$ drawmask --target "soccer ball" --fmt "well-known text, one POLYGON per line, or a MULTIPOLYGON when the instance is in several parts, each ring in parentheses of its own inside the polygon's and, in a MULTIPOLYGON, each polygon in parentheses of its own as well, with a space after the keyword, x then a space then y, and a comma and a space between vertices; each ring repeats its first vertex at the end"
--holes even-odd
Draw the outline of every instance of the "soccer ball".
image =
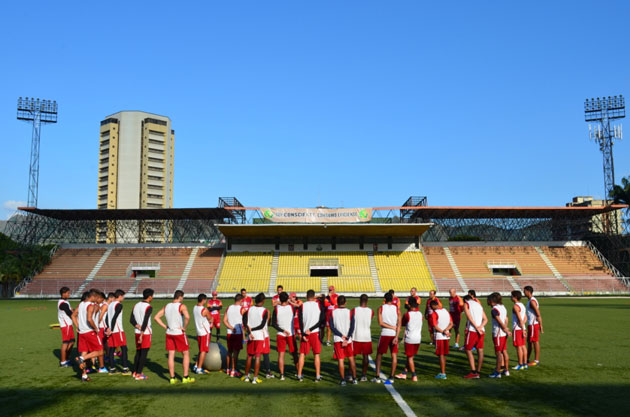
POLYGON ((210 343, 209 352, 207 353, 203 364, 203 368, 209 371, 218 371, 224 368, 226 365, 227 349, 220 344, 216 343, 210 343))

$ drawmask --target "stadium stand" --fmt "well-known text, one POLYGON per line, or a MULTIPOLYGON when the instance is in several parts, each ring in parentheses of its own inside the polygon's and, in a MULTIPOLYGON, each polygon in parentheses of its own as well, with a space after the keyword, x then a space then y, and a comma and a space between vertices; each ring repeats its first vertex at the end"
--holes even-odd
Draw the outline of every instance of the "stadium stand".
POLYGON ((128 269, 131 264, 135 262, 156 262, 160 264, 160 268, 156 275, 156 279, 167 278, 180 278, 191 253, 191 248, 176 248, 172 247, 156 248, 146 248, 118 248, 113 251, 97 273, 96 278, 122 278, 127 276, 128 269))
POLYGON ((542 249, 558 271, 565 277, 572 276, 610 276, 610 272, 606 269, 600 259, 586 246, 568 246, 556 247, 550 246, 548 247, 542 247, 542 249))
POLYGON ((271 252, 228 252, 225 256, 218 283, 217 291, 221 293, 234 293, 238 291, 242 288, 246 288, 250 293, 259 292, 267 292, 269 285, 273 255, 271 252))
POLYGON ((340 276, 367 277, 371 276, 368 258, 366 252, 283 252, 279 254, 278 273, 278 277, 306 277, 310 276, 309 266, 311 261, 321 261, 330 260, 335 262, 339 267, 340 276))
POLYGON ((430 268, 434 278, 455 278, 454 272, 447 258, 443 248, 439 246, 424 246, 423 251, 427 262, 430 268))
POLYGON ((374 253, 374 259, 380 284, 382 289, 393 289, 396 291, 407 291, 414 286, 420 291, 428 291, 435 288, 435 285, 425 262, 422 252, 418 251, 394 251, 390 252, 380 252, 374 253))
POLYGON ((42 272, 35 276, 36 280, 47 279, 85 279, 90 273, 105 252, 105 249, 62 249, 57 250, 50 264, 44 268, 42 272))
POLYGON ((187 280, 183 287, 183 291, 186 293, 198 293, 202 292, 209 293, 210 290, 214 282, 220 263, 223 251, 222 249, 200 248, 195 258, 187 280))

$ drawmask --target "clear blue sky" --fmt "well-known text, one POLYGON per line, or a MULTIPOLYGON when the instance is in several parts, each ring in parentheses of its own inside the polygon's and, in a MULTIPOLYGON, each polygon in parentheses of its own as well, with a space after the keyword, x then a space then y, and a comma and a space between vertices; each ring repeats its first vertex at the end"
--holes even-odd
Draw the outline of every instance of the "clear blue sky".
MULTIPOLYGON (((218 196, 236 196, 246 205, 283 207, 400 205, 409 195, 427 195, 432 206, 511 206, 564 205, 573 195, 603 195, 602 158, 595 143, 589 142, 582 101, 587 97, 630 93, 630 66, 628 24, 630 1, 437 2, 421 1, 283 1, 200 2, 195 6, 180 2, 42 2, 5 2, 0 18, 0 127, 0 209, 26 199, 31 128, 15 118, 16 100, 20 95, 56 99, 60 106, 59 124, 43 128, 39 206, 45 208, 96 208, 99 121, 119 110, 142 110, 170 116, 176 133, 174 202, 176 207, 216 206, 218 196)), ((615 144, 616 178, 630 174, 630 144, 622 141, 615 144)))

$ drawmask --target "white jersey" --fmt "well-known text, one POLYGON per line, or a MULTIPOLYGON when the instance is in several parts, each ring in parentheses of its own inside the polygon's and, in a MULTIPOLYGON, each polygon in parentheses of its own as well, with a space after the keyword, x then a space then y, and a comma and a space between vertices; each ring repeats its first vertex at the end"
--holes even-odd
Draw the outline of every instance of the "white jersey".
POLYGON ((113 320, 116 310, 117 306, 120 305, 122 309, 122 304, 118 301, 114 301, 109 304, 108 309, 107 316, 108 326, 114 334, 115 333, 124 332, 123 328, 122 311, 120 313, 116 318, 115 323, 113 320))
POLYGON ((183 328, 182 304, 178 302, 171 302, 164 307, 164 316, 166 320, 167 327, 166 334, 169 335, 182 335, 183 333, 182 326, 183 328))
MULTIPOLYGON (((435 327, 439 328, 443 330, 449 326, 451 319, 449 312, 443 308, 435 309, 433 314, 437 319, 435 325, 435 327)), ((434 340, 449 340, 451 336, 447 336, 440 332, 437 332, 437 330, 434 330, 434 340)))
POLYGON ((540 312, 540 306, 536 298, 532 296, 529 300, 527 304, 527 315, 528 325, 533 326, 531 325, 539 324, 535 310, 533 309, 531 305, 532 301, 536 301, 535 302, 540 312))
POLYGON ((193 308, 193 316, 196 328, 197 336, 202 337, 200 336, 205 336, 209 334, 211 330, 211 325, 207 318, 202 315, 202 312, 207 308, 202 305, 195 305, 193 308))
POLYGON ((57 310, 58 314, 58 321, 59 325, 62 329, 73 324, 71 317, 67 315, 67 313, 61 309, 63 305, 67 305, 71 312, 72 310, 67 300, 61 298, 58 302, 58 306, 57 310))
POLYGON ((372 309, 368 307, 362 307, 360 306, 353 309, 354 313, 355 325, 353 339, 356 342, 372 342, 371 333, 371 322, 374 314, 372 309))
POLYGON ((264 341, 267 336, 267 320, 263 317, 267 311, 264 307, 259 307, 254 305, 250 307, 247 313, 247 324, 250 330, 251 329, 258 327, 263 324, 262 328, 258 330, 251 331, 252 338, 256 341, 264 341))
MULTIPOLYGON (((283 330, 289 332, 292 336, 294 333, 294 325, 293 327, 294 313, 292 305, 284 305, 278 304, 275 306, 276 320, 276 325, 283 330)), ((277 335, 282 335, 279 331, 277 335)))
POLYGON ((319 333, 319 326, 317 326, 320 321, 321 312, 320 305, 317 301, 306 301, 301 305, 302 313, 302 321, 304 333, 309 330, 313 333, 319 333), (313 329, 311 328, 316 327, 313 329))
POLYGON ((243 306, 234 304, 229 306, 225 314, 227 318, 228 323, 235 329, 233 330, 229 328, 227 330, 227 334, 243 334, 242 327, 242 316, 241 312, 243 306))
MULTIPOLYGON (((351 329, 353 319, 353 315, 352 311, 344 307, 345 308, 338 308, 334 309, 331 316, 335 329, 340 332, 344 336, 349 336, 348 342, 352 342, 352 335, 349 333, 351 329)), ((339 342, 343 342, 343 338, 335 334, 333 338, 335 343, 339 342)), ((355 331, 352 329, 353 333, 355 331)))
POLYGON ((78 330, 79 334, 84 334, 89 333, 95 331, 90 325, 88 319, 88 312, 87 310, 90 305, 93 305, 95 310, 98 306, 94 303, 87 301, 82 301, 77 307, 78 312, 77 314, 78 326, 78 330))
MULTIPOLYGON (((141 301, 134 306, 132 313, 137 324, 142 326, 147 311, 151 306, 148 302, 141 301)), ((143 334, 152 334, 151 318, 149 317, 148 323, 146 328, 143 334)), ((135 327, 135 334, 141 334, 141 330, 135 327)))
POLYGON ((421 335, 423 323, 423 316, 421 312, 416 310, 411 310, 406 313, 404 320, 406 322, 405 331, 405 335, 404 342, 410 344, 421 344, 421 335))
MULTIPOLYGON (((380 307, 381 315, 383 323, 397 328, 398 322, 398 314, 399 314, 397 306, 393 304, 385 304, 380 307)), ((388 328, 382 327, 381 332, 381 336, 396 336, 396 330, 388 328)))
POLYGON ((512 314, 513 328, 515 330, 524 330, 520 327, 519 320, 519 315, 524 324, 525 323, 527 322, 526 318, 526 314, 525 307, 521 302, 517 302, 514 304, 520 308, 518 315, 518 317, 515 311, 514 310, 512 314))
POLYGON ((467 330, 477 332, 475 326, 481 326, 483 319, 483 309, 480 303, 473 300, 469 300, 464 302, 468 305, 470 314, 473 320, 474 324, 469 321, 467 323, 467 330))
POLYGON ((492 309, 493 314, 492 315, 492 333, 493 337, 503 337, 507 336, 507 334, 500 325, 499 320, 507 326, 507 310, 504 305, 500 304, 496 304, 492 309), (498 317, 494 315, 498 313, 498 317))
POLYGON ((105 302, 101 302, 98 307, 99 311, 98 316, 99 320, 98 323, 99 329, 105 329, 107 326, 107 316, 109 309, 109 304, 105 302), (105 311, 101 313, 100 311, 103 306, 107 306, 106 307, 105 311))

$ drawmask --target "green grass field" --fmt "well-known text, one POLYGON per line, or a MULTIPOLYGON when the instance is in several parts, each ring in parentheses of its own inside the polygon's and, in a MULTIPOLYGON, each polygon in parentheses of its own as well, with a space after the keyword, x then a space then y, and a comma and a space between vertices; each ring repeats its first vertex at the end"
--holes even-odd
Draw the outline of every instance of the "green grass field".
MULTIPOLYGON (((320 415, 398 416, 404 415, 382 384, 364 383, 354 386, 340 387, 331 348, 323 347, 322 372, 324 383, 313 383, 312 359, 307 359, 306 379, 301 384, 291 378, 285 381, 267 380, 258 386, 244 383, 218 372, 197 377, 197 383, 189 385, 169 385, 163 330, 154 323, 154 340, 145 372, 150 378, 146 381, 134 381, 131 377, 102 375, 94 375, 91 383, 82 385, 75 370, 58 368, 60 332, 47 327, 56 321, 56 302, 39 300, 25 301, 0 301, 2 365, 0 375, 0 396, 3 416, 30 415, 66 416, 101 414, 122 416, 226 415, 248 415, 277 416, 310 413, 320 415)), ((416 361, 420 382, 402 381, 393 385, 417 415, 619 415, 630 403, 630 298, 573 299, 567 298, 542 298, 541 303, 546 332, 542 337, 541 365, 500 380, 487 379, 495 360, 490 337, 486 336, 486 371, 481 380, 465 380, 461 377, 469 370, 464 352, 451 351, 447 365, 448 380, 438 381, 433 378, 438 371, 438 363, 431 346, 424 343, 416 361)), ((134 301, 125 301, 124 319, 126 324, 134 301)), ((516 355, 510 340, 509 351, 512 360, 516 355)), ((196 355, 196 342, 191 338, 192 354, 196 355)), ((272 366, 276 366, 277 354, 272 350, 272 366)), ((155 300, 155 308, 161 307, 166 301, 155 300)), ((286 374, 293 376, 293 367, 289 364, 286 374)), ((188 334, 194 337, 194 325, 190 325, 188 334)), ((385 360, 384 372, 389 372, 389 360, 385 360)), ((128 341, 134 338, 127 325, 128 341)), ((130 360, 136 349, 130 345, 130 360)), ((187 300, 190 310, 194 304, 193 300, 187 300)), ((350 300, 349 306, 357 305, 357 300, 350 300)), ((428 341, 425 324, 423 340, 428 341)), ((271 328, 274 349, 275 331, 271 328)), ((373 335, 379 335, 374 324, 373 335)))

